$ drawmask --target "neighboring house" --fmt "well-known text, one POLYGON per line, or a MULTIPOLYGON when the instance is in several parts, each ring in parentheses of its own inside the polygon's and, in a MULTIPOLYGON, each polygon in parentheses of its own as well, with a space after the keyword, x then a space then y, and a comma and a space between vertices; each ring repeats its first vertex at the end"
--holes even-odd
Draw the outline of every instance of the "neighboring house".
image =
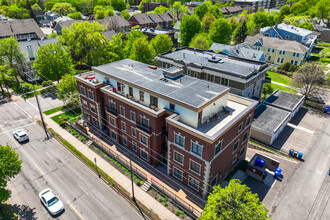
POLYGON ((180 41, 179 37, 180 29, 181 21, 177 21, 174 26, 173 29, 175 33, 174 36, 176 40, 177 38, 179 43, 180 41))
POLYGON ((169 6, 165 3, 153 2, 146 2, 144 3, 143 4, 143 10, 142 12, 144 13, 150 11, 154 11, 154 9, 160 6, 168 7, 169 6))
POLYGON ((45 16, 46 20, 55 21, 55 19, 58 19, 56 18, 60 17, 57 13, 49 11, 48 10, 45 14, 45 16))
POLYGON ((264 53, 263 51, 259 51, 255 49, 248 43, 242 43, 234 46, 216 43, 213 43, 210 49, 216 52, 221 52, 227 54, 231 56, 237 57, 250 60, 262 62, 266 63, 266 58, 264 53))
POLYGON ((232 6, 228 7, 220 8, 220 11, 221 9, 223 15, 235 15, 243 11, 242 7, 240 6, 232 6))
POLYGON ((157 166, 164 162, 167 168, 167 173, 204 196, 212 191, 212 187, 222 182, 234 167, 245 158, 252 120, 257 102, 238 96, 229 94, 229 88, 213 83, 183 75, 183 70, 179 68, 162 69, 129 59, 125 59, 96 67, 92 71, 75 76, 79 92, 83 117, 91 129, 107 130, 109 137, 121 147, 130 150, 147 163, 157 166))
POLYGON ((109 40, 114 40, 112 39, 116 36, 115 35, 119 34, 113 30, 109 30, 107 31, 106 31, 103 33, 105 37, 109 40))
POLYGON ((330 43, 330 29, 323 29, 320 35, 319 34, 319 38, 321 42, 330 43))
POLYGON ((32 12, 34 16, 36 19, 37 23, 41 24, 40 23, 40 21, 45 19, 44 12, 41 10, 32 10, 32 12))
POLYGON ((224 54, 218 54, 211 51, 201 50, 190 48, 181 48, 158 55, 156 58, 160 67, 167 68, 174 66, 184 69, 184 74, 225 86, 230 87, 232 93, 251 98, 252 97, 259 99, 261 95, 267 69, 268 65, 264 63, 255 61, 251 61, 244 59, 228 56, 224 54))
POLYGON ((53 21, 57 23, 62 22, 69 21, 73 21, 75 20, 71 18, 66 16, 62 16, 57 18, 53 21))
POLYGON ((46 38, 44 34, 34 19, 22 19, 20 20, 0 20, 0 39, 9 37, 14 36, 16 40, 21 41, 25 41, 30 39, 30 40, 46 38))
POLYGON ((255 118, 252 124, 251 133, 251 137, 259 141, 267 144, 272 145, 276 139, 286 126, 291 119, 295 116, 302 106, 304 102, 305 96, 291 93, 276 89, 278 90, 274 92, 264 100, 264 104, 260 104, 255 111, 255 118))
POLYGON ((286 2, 286 0, 234 0, 234 6, 240 6, 244 9, 246 9, 250 8, 254 11, 257 11, 260 7, 268 9, 277 7, 279 5, 284 5, 286 2))
POLYGON ((155 29, 141 28, 141 31, 147 36, 149 41, 154 38, 158 35, 162 34, 166 34, 171 37, 172 41, 174 41, 174 34, 175 34, 173 30, 161 29, 155 29))
POLYGON ((312 50, 315 45, 317 38, 317 36, 313 35, 313 32, 309 30, 301 28, 296 27, 288 24, 282 23, 274 26, 261 28, 260 31, 261 34, 268 37, 272 37, 284 40, 296 41, 304 45, 308 48, 309 48, 308 56, 308 58, 312 50))
POLYGON ((134 14, 128 19, 128 23, 129 21, 131 27, 133 27, 139 25, 141 27, 153 28, 154 24, 153 20, 151 20, 149 16, 146 14, 134 14))
POLYGON ((97 22, 102 25, 105 26, 106 30, 113 30, 116 32, 124 32, 122 33, 129 31, 130 27, 130 24, 121 16, 110 16, 112 17, 107 17, 103 19, 97 20, 78 20, 62 21, 58 22, 54 28, 54 29, 57 33, 57 34, 61 35, 63 27, 67 27, 69 28, 73 23, 78 22, 91 22, 89 23, 97 22))
POLYGON ((293 65, 302 65, 305 61, 309 55, 309 48, 300 43, 296 41, 284 40, 273 37, 267 37, 260 34, 253 36, 247 36, 244 42, 248 43, 256 49, 260 51, 263 51, 265 55, 268 62, 276 64, 281 65, 287 62, 293 65))
POLYGON ((164 20, 164 24, 163 28, 172 28, 173 26, 173 22, 174 20, 172 15, 170 14, 172 13, 166 12, 168 13, 163 13, 158 15, 164 20))
POLYGON ((155 28, 159 26, 160 28, 164 28, 165 24, 165 21, 157 14, 151 14, 149 15, 148 15, 151 20, 152 20, 153 24, 153 28, 155 28))

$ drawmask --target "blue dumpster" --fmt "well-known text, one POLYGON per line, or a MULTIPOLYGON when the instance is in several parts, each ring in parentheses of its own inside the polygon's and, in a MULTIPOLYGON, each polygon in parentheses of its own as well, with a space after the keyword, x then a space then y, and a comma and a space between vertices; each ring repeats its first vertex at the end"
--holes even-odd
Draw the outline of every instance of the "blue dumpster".
POLYGON ((275 172, 277 172, 281 174, 282 170, 283 169, 277 168, 276 168, 275 172))
POLYGON ((255 166, 260 166, 260 163, 261 159, 260 158, 256 158, 255 162, 255 166))
POLYGON ((298 159, 300 159, 301 160, 303 156, 303 153, 299 152, 298 155, 298 159))
POLYGON ((274 178, 277 179, 279 178, 280 174, 280 173, 275 171, 274 174, 274 178))
POLYGON ((260 161, 260 165, 259 165, 262 169, 264 166, 265 161, 261 159, 260 161))
POLYGON ((292 156, 294 151, 294 149, 290 149, 289 151, 289 155, 292 156))

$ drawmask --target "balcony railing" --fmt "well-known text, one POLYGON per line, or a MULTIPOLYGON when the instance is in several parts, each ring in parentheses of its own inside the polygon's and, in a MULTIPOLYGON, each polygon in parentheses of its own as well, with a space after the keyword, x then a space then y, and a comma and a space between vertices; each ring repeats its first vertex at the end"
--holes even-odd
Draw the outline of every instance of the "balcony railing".
POLYGON ((150 127, 145 125, 138 122, 136 124, 137 128, 139 128, 149 133, 151 133, 150 127))

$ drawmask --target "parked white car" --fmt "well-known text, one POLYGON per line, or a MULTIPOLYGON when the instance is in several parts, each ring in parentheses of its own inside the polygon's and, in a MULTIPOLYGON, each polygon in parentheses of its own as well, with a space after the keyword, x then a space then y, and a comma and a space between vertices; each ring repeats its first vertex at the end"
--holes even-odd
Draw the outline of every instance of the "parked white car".
POLYGON ((22 142, 28 140, 29 140, 29 136, 27 134, 23 129, 20 129, 13 132, 14 139, 15 138, 18 142, 22 142))
POLYGON ((59 198, 51 189, 47 188, 48 189, 45 189, 39 193, 39 197, 44 206, 47 208, 51 215, 56 215, 63 211, 64 210, 64 206, 62 202, 59 198))

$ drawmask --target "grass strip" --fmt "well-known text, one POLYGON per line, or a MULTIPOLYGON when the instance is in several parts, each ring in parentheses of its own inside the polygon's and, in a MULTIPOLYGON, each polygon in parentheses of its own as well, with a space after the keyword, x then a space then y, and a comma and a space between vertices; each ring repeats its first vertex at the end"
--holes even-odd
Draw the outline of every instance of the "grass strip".
POLYGON ((290 77, 286 75, 270 71, 267 71, 268 76, 270 77, 272 81, 287 85, 291 85, 292 81, 290 77))
POLYGON ((58 107, 51 109, 48 110, 43 112, 44 114, 49 115, 50 115, 57 112, 61 111, 63 108, 63 106, 59 106, 61 107, 58 107))
MULTIPOLYGON (((58 134, 51 128, 48 128, 49 132, 53 134, 55 138, 59 141, 77 156, 82 161, 93 169, 98 171, 99 175, 105 180, 119 193, 126 198, 132 203, 130 196, 130 193, 127 191, 122 187, 102 170, 96 167, 94 163, 85 156, 66 140, 58 134)), ((136 200, 136 203, 142 211, 144 213, 151 219, 160 220, 160 219, 156 214, 152 212, 141 203, 140 202, 136 200)))

